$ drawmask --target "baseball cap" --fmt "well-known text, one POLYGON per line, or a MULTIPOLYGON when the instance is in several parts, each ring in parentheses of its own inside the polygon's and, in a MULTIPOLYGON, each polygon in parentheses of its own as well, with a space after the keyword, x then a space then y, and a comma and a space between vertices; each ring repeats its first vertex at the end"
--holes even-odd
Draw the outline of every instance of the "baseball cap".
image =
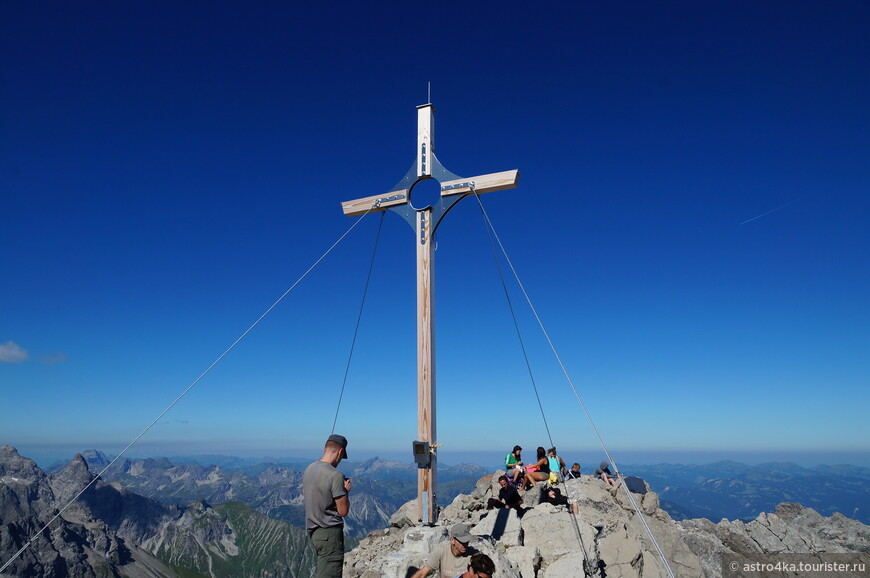
POLYGON ((334 442, 338 444, 343 448, 342 457, 344 459, 348 459, 347 449, 348 441, 344 436, 336 434, 331 434, 326 442, 334 442))
POLYGON ((473 536, 469 533, 467 525, 462 523, 458 523, 450 527, 448 534, 450 538, 451 537, 461 542, 466 544, 472 540, 473 536))

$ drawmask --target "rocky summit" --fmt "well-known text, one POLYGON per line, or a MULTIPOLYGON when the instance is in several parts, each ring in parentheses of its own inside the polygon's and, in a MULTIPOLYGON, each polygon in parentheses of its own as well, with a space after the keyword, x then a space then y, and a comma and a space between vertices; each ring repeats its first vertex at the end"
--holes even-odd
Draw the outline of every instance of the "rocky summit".
POLYGON ((476 537, 471 546, 489 555, 496 564, 495 578, 558 578, 584 576, 584 566, 596 576, 619 577, 665 577, 667 572, 642 522, 647 523, 675 577, 722 577, 721 561, 724 554, 753 555, 768 553, 870 553, 870 527, 836 513, 828 518, 798 504, 780 504, 774 513, 763 513, 751 522, 721 520, 717 525, 703 518, 676 522, 661 507, 656 493, 631 494, 642 513, 641 521, 624 486, 611 487, 590 475, 566 482, 561 491, 579 505, 579 515, 570 514, 567 506, 554 506, 539 500, 544 483, 521 494, 527 509, 520 518, 514 510, 486 510, 487 499, 498 495, 497 479, 503 472, 481 478, 471 495, 459 495, 442 511, 437 525, 422 528, 415 523, 416 500, 405 504, 391 518, 389 528, 370 533, 345 559, 344 577, 355 578, 405 578, 421 567, 434 549, 447 539, 448 528, 455 523, 466 523, 476 537))

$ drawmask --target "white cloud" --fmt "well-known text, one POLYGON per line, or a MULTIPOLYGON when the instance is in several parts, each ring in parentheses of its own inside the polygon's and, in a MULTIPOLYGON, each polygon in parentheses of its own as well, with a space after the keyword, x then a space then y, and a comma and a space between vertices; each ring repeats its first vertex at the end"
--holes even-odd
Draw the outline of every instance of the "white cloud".
POLYGON ((12 341, 9 341, 4 344, 0 344, 0 363, 18 363, 28 359, 28 352, 12 341))
POLYGON ((46 364, 53 364, 67 362, 68 358, 66 354, 62 352, 55 353, 49 354, 42 356, 41 361, 46 364))

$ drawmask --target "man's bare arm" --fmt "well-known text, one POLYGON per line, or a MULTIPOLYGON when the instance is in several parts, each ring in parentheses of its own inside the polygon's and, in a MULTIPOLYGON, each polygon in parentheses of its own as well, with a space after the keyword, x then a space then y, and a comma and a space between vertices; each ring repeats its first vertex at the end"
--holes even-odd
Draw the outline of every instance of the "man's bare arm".
POLYGON ((339 516, 344 517, 348 515, 349 511, 349 500, 347 495, 346 495, 335 498, 337 512, 339 516))
POLYGON ((430 574, 431 570, 429 567, 424 565, 423 567, 418 570, 415 574, 413 574, 411 578, 425 578, 430 574))

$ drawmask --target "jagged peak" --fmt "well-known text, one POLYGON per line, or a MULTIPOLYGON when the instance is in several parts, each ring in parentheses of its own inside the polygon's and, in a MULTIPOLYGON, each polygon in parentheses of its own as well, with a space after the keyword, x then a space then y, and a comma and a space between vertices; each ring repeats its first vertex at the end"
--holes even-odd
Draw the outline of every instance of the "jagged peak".
POLYGON ((45 473, 37 466, 36 462, 19 454, 16 448, 9 445, 5 445, 0 448, 0 477, 8 478, 12 481, 28 483, 45 479, 45 473))
POLYGON ((92 478, 92 472, 91 472, 87 461, 81 453, 77 453, 66 466, 60 475, 85 479, 90 482, 92 478))

